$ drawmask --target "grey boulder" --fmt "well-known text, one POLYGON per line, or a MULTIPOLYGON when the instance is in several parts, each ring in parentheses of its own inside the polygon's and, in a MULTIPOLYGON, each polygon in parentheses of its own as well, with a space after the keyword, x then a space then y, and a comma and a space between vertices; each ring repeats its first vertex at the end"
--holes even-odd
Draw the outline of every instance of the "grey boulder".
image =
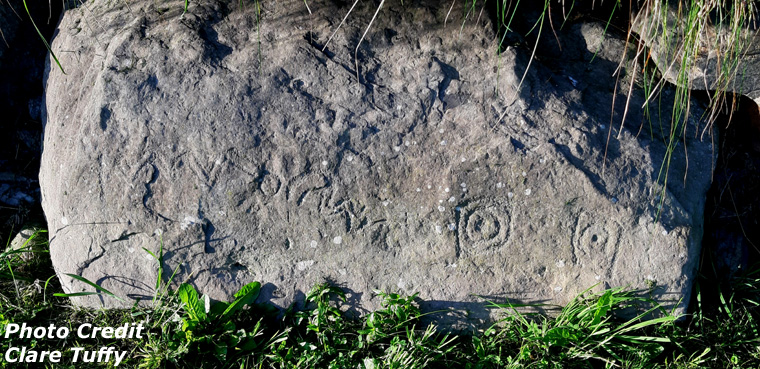
MULTIPOLYGON (((498 56, 493 28, 487 17, 458 3, 452 12, 467 18, 450 18, 438 2, 414 1, 382 9, 358 50, 358 81, 353 51, 376 9, 360 3, 328 45, 324 45, 348 10, 325 1, 291 1, 263 2, 262 22, 257 24, 257 11, 211 1, 194 2, 184 16, 180 2, 158 8, 154 1, 111 2, 92 1, 65 13, 53 44, 68 74, 50 66, 46 81, 45 136, 40 179, 54 265, 67 293, 92 289, 62 274, 79 274, 124 297, 149 299, 154 293, 158 264, 151 256, 163 245, 165 269, 180 268, 174 283, 187 280, 214 299, 227 300, 244 284, 256 280, 265 283, 261 299, 283 307, 301 300, 312 286, 327 279, 349 291, 349 306, 359 313, 379 307, 375 289, 419 294, 425 309, 458 308, 448 316, 464 326, 486 322, 496 313, 485 308, 484 299, 564 304, 589 286, 651 288, 652 295, 669 306, 687 304, 699 257, 704 203, 715 155, 709 144, 694 136, 701 123, 689 117, 684 147, 667 153, 668 134, 644 122, 641 91, 634 87, 625 125, 620 126, 630 79, 616 90, 613 74, 625 46, 622 40, 603 35, 603 25, 578 24, 561 33, 565 50, 561 56, 534 61, 523 79, 531 51, 512 47, 498 56), (672 156, 666 188, 658 175, 666 156, 672 156)), ((666 88, 661 105, 650 108, 653 121, 669 124, 674 94, 666 88)), ((123 306, 117 300, 87 295, 72 300, 81 306, 123 306)), ((694 102, 692 117, 699 116, 699 104, 694 102)))

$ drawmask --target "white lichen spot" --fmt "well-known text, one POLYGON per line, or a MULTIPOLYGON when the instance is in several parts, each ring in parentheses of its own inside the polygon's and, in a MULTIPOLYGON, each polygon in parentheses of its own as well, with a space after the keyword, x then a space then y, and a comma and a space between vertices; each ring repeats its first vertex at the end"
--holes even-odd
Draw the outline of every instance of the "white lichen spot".
POLYGON ((410 146, 410 142, 409 141, 405 141, 405 146, 409 147, 410 146))
POLYGON ((348 155, 350 156, 347 156, 347 160, 348 162, 352 162, 354 158, 352 155, 348 155))
POLYGON ((129 253, 134 253, 135 249, 133 247, 129 247, 128 250, 129 253))
POLYGON ((397 105, 396 109, 398 110, 396 111, 401 111, 402 110, 402 106, 401 105, 397 105))
POLYGON ((389 203, 389 201, 387 200, 385 201, 383 201, 382 204, 383 206, 387 207, 389 203))
POLYGON ((455 197, 451 196, 453 197, 451 197, 447 200, 450 202, 454 202, 456 201, 455 197))
POLYGON ((432 185, 427 185, 427 189, 432 189, 432 185))
POLYGON ((464 182, 460 184, 460 187, 464 188, 467 187, 466 182, 465 184, 464 182))
POLYGON ((457 230, 456 229, 456 224, 452 223, 448 225, 448 229, 451 231, 457 230))
POLYGON ((317 248, 318 244, 319 243, 315 240, 311 240, 310 243, 310 247, 313 248, 317 248))
POLYGON ((399 152, 401 149, 401 147, 399 146, 394 146, 393 149, 395 152, 399 152))
POLYGON ((61 219, 61 223, 64 225, 68 225, 69 223, 67 218, 66 217, 62 217, 61 219))
POLYGON ((340 269, 338 270, 339 274, 340 274, 344 276, 348 273, 347 272, 346 269, 340 269))
POLYGON ((418 186, 418 188, 416 188, 416 192, 421 192, 421 190, 418 186))
POLYGON ((464 158, 463 156, 461 159, 461 162, 465 162, 466 160, 465 156, 464 158))
POLYGON ((155 229, 153 233, 154 236, 161 236, 163 234, 163 230, 159 228, 157 229, 155 229))
POLYGON ((500 189, 504 187, 504 184, 502 182, 498 182, 496 185, 496 187, 500 189))
POLYGON ((532 190, 529 188, 525 190, 525 195, 528 196, 531 194, 532 190))
POLYGON ((463 188, 462 191, 464 193, 468 191, 468 189, 467 188, 463 188))
POLYGON ((446 187, 444 190, 444 192, 448 192, 446 193, 450 192, 450 188, 446 187))
POLYGON ((555 266, 559 268, 563 268, 565 265, 565 261, 563 260, 558 260, 555 264, 555 266))
POLYGON ((563 289, 562 287, 558 286, 554 288, 554 291, 558 293, 562 291, 563 289))
POLYGON ((307 269, 315 263, 315 261, 313 260, 304 260, 306 261, 301 261, 296 264, 297 268, 299 271, 303 271, 307 269))
POLYGON ((335 238, 334 236, 333 242, 334 244, 339 245, 342 243, 342 237, 340 236, 336 236, 335 238))
POLYGON ((439 202, 440 203, 442 204, 444 200, 442 199, 440 199, 439 202))
POLYGON ((521 174, 523 177, 526 177, 527 175, 526 171, 522 171, 521 174))
POLYGON ((513 199, 514 193, 512 192, 508 192, 507 195, 507 197, 511 199, 512 197, 513 199))
POLYGON ((595 278, 597 281, 600 280, 601 280, 602 276, 600 275, 596 275, 595 278))
POLYGON ((322 161, 322 166, 327 166, 328 165, 328 161, 324 160, 326 161, 322 161))
POLYGON ((442 227, 439 225, 435 225, 434 228, 435 233, 438 234, 442 234, 442 227))
POLYGON ((190 216, 186 216, 180 225, 182 230, 186 230, 189 227, 194 224, 200 223, 200 220, 194 217, 190 216))
POLYGON ((406 288, 406 283, 400 278, 397 284, 397 287, 402 290, 406 288))
POLYGON ((444 129, 442 127, 440 130, 439 128, 439 133, 442 133, 440 134, 444 133, 444 129))
POLYGON ((438 207, 439 212, 443 212, 447 209, 443 206, 438 206, 438 207))
POLYGON ((546 159, 542 158, 539 160, 540 164, 544 164, 546 161, 546 159))
POLYGON ((667 230, 663 230, 662 233, 663 236, 667 236, 668 235, 668 231, 667 230))
POLYGON ((447 141, 446 140, 442 140, 440 143, 441 146, 445 146, 447 143, 447 141))

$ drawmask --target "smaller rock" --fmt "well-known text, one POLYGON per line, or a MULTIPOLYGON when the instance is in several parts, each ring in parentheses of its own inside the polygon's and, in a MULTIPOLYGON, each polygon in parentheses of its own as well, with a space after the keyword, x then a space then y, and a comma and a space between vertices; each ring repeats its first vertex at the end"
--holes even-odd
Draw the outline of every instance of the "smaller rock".
POLYGON ((25 225, 22 229, 13 239, 7 251, 18 250, 25 250, 28 252, 15 253, 12 255, 19 255, 23 261, 28 262, 32 261, 39 252, 43 250, 44 240, 41 233, 42 229, 41 227, 34 225, 25 225))

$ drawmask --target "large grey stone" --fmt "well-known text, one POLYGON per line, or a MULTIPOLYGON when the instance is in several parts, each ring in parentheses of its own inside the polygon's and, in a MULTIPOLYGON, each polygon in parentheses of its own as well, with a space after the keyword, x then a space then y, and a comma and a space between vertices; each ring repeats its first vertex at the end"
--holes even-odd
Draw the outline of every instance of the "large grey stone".
MULTIPOLYGON (((444 24, 448 9, 433 1, 393 3, 382 10, 359 51, 359 78, 357 82, 353 51, 375 9, 362 2, 323 52, 323 45, 347 10, 322 1, 310 2, 311 16, 301 1, 263 2, 263 21, 257 26, 255 9, 242 9, 211 1, 195 1, 183 17, 180 2, 157 6, 154 1, 111 2, 93 1, 65 13, 53 45, 69 74, 50 68, 46 83, 46 121, 41 178, 44 207, 49 224, 52 259, 57 272, 79 274, 120 295, 142 299, 152 295, 158 266, 142 248, 157 252, 163 240, 166 268, 181 266, 176 282, 187 278, 211 298, 226 299, 245 283, 255 280, 265 283, 263 298, 283 307, 300 299, 315 284, 328 278, 349 290, 356 311, 378 307, 374 288, 420 294, 426 309, 457 307, 468 311, 461 323, 477 323, 489 317, 482 298, 563 304, 588 287, 656 287, 652 295, 667 303, 688 302, 700 249, 704 201, 714 159, 710 144, 694 138, 700 123, 689 118, 687 134, 672 155, 663 211, 657 212, 658 174, 665 156, 672 105, 650 107, 655 129, 643 120, 641 91, 634 87, 625 127, 619 127, 630 80, 615 90, 613 73, 625 48, 622 40, 603 35, 603 25, 578 24, 561 33, 564 54, 534 61, 517 93, 531 50, 510 48, 498 58, 491 24, 478 10, 444 24), (615 92, 614 120, 609 117, 615 92)), ((117 306, 119 301, 89 296, 74 298, 76 304, 117 306)), ((85 285, 59 274, 67 293, 89 289, 85 285)), ((672 100, 672 92, 665 89, 662 101, 672 100)), ((693 116, 699 116, 699 103, 693 102, 693 116)))

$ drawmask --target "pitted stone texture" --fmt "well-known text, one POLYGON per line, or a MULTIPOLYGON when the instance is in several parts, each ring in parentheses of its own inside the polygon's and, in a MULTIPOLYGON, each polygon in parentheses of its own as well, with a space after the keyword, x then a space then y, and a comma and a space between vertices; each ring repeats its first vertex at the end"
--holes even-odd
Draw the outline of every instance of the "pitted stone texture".
MULTIPOLYGON (((358 312, 379 307, 373 289, 420 293, 426 309, 458 307, 470 312, 459 324, 481 324, 490 316, 481 297, 563 304, 591 285, 644 287, 656 281, 655 296, 671 302, 687 301, 699 254, 704 200, 714 159, 709 145, 687 136, 689 168, 684 189, 684 150, 674 151, 664 209, 656 223, 657 175, 665 154, 660 130, 640 132, 643 112, 632 107, 622 131, 618 126, 626 98, 618 96, 613 126, 609 115, 615 80, 612 76, 625 43, 602 35, 602 25, 574 25, 567 33, 566 56, 534 62, 517 94, 531 50, 509 49, 498 58, 491 26, 485 17, 456 8, 451 14, 468 14, 467 22, 444 22, 447 12, 438 2, 390 5, 382 11, 359 50, 360 82, 355 75, 353 51, 375 9, 362 3, 323 52, 321 48, 347 10, 319 1, 310 3, 313 16, 296 0, 264 3, 263 20, 257 33, 255 9, 229 9, 217 2, 194 2, 188 14, 181 18, 181 2, 158 12, 153 1, 131 1, 129 11, 116 3, 93 1, 66 13, 53 44, 70 74, 51 69, 47 82, 47 118, 41 178, 45 209, 51 234, 51 254, 58 273, 77 273, 124 297, 151 297, 158 266, 142 248, 157 252, 162 239, 167 269, 182 265, 176 282, 187 278, 214 299, 228 299, 239 287, 253 280, 265 282, 263 298, 283 307, 299 300, 315 284, 328 279, 350 290, 358 312)), ((76 304, 116 306, 115 300, 78 296, 76 304)), ((61 276, 66 292, 78 292, 88 287, 61 276)), ((670 119, 670 105, 650 109, 656 119, 670 119)), ((635 88, 630 106, 641 106, 643 95, 635 88)))

